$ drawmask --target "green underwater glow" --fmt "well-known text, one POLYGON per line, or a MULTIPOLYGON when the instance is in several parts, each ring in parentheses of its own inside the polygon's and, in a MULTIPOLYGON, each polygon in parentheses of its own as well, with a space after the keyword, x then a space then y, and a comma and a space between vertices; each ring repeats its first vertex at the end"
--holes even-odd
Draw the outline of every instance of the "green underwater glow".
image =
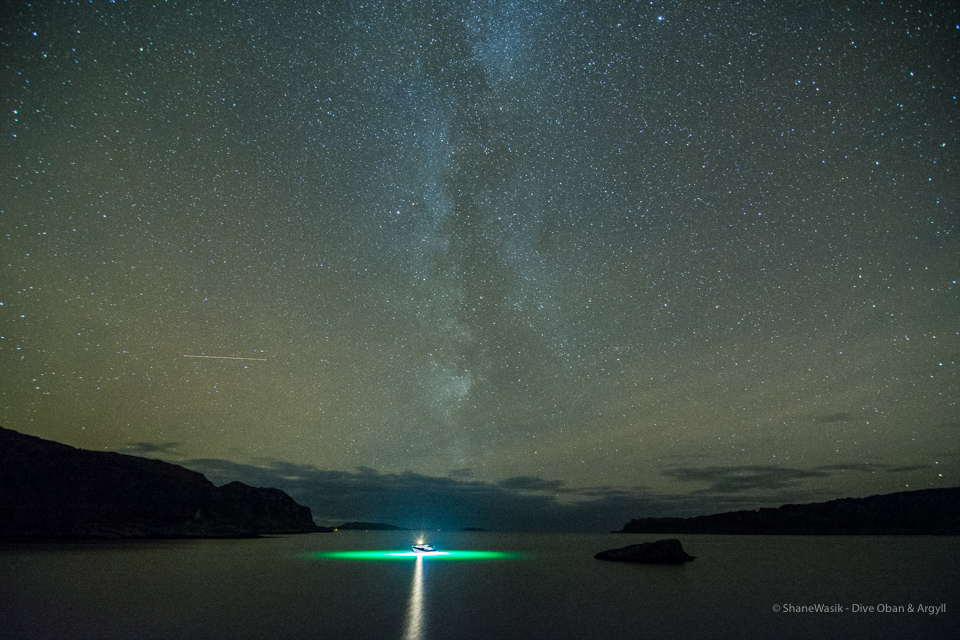
POLYGON ((320 559, 358 561, 406 561, 418 558, 422 558, 432 561, 483 561, 521 559, 525 556, 521 553, 511 552, 472 550, 460 550, 438 551, 422 553, 400 550, 352 550, 348 551, 328 551, 309 554, 313 558, 320 559))

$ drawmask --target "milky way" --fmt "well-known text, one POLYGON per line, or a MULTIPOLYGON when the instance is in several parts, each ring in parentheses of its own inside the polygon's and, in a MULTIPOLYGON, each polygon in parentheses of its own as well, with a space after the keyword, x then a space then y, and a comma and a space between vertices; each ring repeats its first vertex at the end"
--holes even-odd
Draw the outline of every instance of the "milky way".
POLYGON ((957 485, 957 172, 960 12, 950 3, 667 3, 345 2, 114 4, 6 4, 2 11, 2 274, 0 420, 4 426, 81 447, 153 455, 202 470, 219 479, 252 478, 284 487, 323 516, 339 517, 361 502, 329 504, 317 496, 346 479, 363 494, 430 486, 437 500, 466 492, 541 505, 620 503, 629 517, 957 485))

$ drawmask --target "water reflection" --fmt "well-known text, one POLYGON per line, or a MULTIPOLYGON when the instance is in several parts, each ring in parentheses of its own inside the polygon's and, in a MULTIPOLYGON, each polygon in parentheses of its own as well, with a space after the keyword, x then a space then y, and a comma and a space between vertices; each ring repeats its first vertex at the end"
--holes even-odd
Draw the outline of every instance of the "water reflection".
POLYGON ((424 636, 423 603, 423 591, 424 557, 421 555, 416 558, 415 564, 415 568, 407 616, 406 632, 404 636, 405 640, 421 640, 424 636))
POLYGON ((312 552, 306 555, 313 558, 324 559, 360 561, 404 561, 415 558, 429 558, 433 561, 483 561, 521 559, 527 557, 523 554, 515 552, 467 550, 439 551, 424 553, 408 551, 380 550, 354 550, 350 551, 338 551, 312 552))

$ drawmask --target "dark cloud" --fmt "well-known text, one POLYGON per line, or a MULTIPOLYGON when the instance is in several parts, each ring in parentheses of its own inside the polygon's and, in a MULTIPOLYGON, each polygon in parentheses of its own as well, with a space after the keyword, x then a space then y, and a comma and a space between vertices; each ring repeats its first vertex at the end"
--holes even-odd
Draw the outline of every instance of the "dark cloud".
POLYGON ((827 477, 828 473, 823 470, 808 470, 769 465, 747 465, 741 466, 675 467, 663 471, 663 475, 685 482, 694 482, 708 485, 707 487, 693 490, 693 494, 742 494, 762 492, 793 487, 802 480, 827 477))
POLYGON ((821 465, 814 467, 815 470, 829 472, 843 472, 850 471, 868 473, 874 473, 880 471, 884 471, 888 465, 879 463, 837 463, 839 464, 821 465))
POLYGON ((847 412, 840 412, 834 413, 825 414, 813 417, 813 421, 820 423, 830 423, 843 422, 849 420, 851 416, 851 414, 847 412))
POLYGON ((931 467, 931 465, 908 465, 902 466, 893 467, 885 469, 885 473, 903 473, 908 472, 929 470, 931 467))
POLYGON ((719 508, 742 508, 744 504, 733 500, 661 495, 642 489, 602 486, 573 489, 563 487, 563 483, 524 475, 495 483, 452 477, 433 477, 411 472, 383 473, 367 468, 359 468, 353 471, 331 471, 279 461, 261 460, 259 466, 218 459, 198 459, 182 462, 183 466, 203 473, 217 484, 238 480, 251 485, 280 488, 311 509, 319 522, 330 524, 351 520, 382 521, 414 529, 421 528, 458 529, 467 526, 477 526, 492 530, 606 531, 618 529, 633 517, 688 516, 714 512, 719 508))
POLYGON ((775 465, 708 466, 704 467, 686 466, 671 467, 661 472, 666 476, 682 482, 706 485, 692 490, 690 495, 724 497, 733 502, 750 498, 780 504, 795 502, 806 502, 836 498, 835 493, 815 487, 817 483, 811 481, 838 478, 848 473, 873 474, 880 472, 911 471, 929 468, 925 466, 909 466, 893 468, 883 463, 851 463, 820 465, 805 469, 775 465))
MULTIPOLYGON (((614 531, 634 517, 686 517, 728 511, 836 498, 830 492, 812 487, 808 481, 828 479, 850 472, 861 474, 910 472, 928 469, 926 465, 892 467, 882 463, 837 463, 804 469, 769 465, 713 466, 674 466, 661 473, 681 483, 704 485, 680 495, 669 495, 643 488, 602 485, 570 487, 563 481, 524 475, 493 482, 474 480, 470 469, 454 469, 444 478, 412 472, 384 473, 363 465, 351 471, 319 469, 315 466, 261 458, 247 464, 212 458, 182 461, 178 464, 202 473, 217 485, 239 480, 253 486, 276 487, 288 493, 300 503, 310 507, 320 524, 332 524, 352 520, 388 522, 413 529, 422 528, 457 529, 471 525, 493 530, 614 531)), ((136 450, 155 454, 177 445, 137 443, 136 450)))
MULTIPOLYGON (((682 496, 667 495, 643 488, 602 485, 571 487, 561 480, 550 480, 530 475, 516 476, 495 482, 475 480, 471 469, 452 469, 445 478, 412 472, 386 473, 361 465, 351 471, 323 470, 311 465, 261 458, 247 464, 210 458, 183 461, 178 464, 202 473, 219 485, 236 479, 251 485, 280 488, 313 510, 315 518, 324 525, 350 520, 381 521, 412 528, 454 529, 471 526, 503 530, 535 530, 576 531, 617 530, 629 519, 643 517, 686 517, 726 511, 830 499, 837 496, 809 486, 811 480, 822 480, 848 473, 900 473, 929 469, 926 465, 892 467, 883 463, 836 463, 803 469, 773 465, 707 466, 676 466, 665 469, 661 474, 682 483, 703 485, 682 496)), ((157 444, 144 442, 130 444, 126 450, 143 454, 174 453, 178 443, 157 444)))
POLYGON ((160 454, 176 456, 181 455, 176 451, 184 443, 176 442, 162 443, 136 442, 125 446, 123 453, 134 455, 147 456, 150 454, 160 454))
POLYGON ((552 480, 550 481, 535 477, 529 476, 517 476, 497 482, 497 486, 506 489, 531 492, 533 491, 552 492, 556 493, 565 491, 563 487, 565 483, 559 480, 552 480))

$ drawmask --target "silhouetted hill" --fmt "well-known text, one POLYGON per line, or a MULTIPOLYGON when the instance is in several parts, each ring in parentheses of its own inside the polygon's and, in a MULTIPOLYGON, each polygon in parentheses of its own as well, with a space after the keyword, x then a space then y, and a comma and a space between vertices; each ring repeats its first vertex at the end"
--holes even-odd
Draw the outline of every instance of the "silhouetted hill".
POLYGON ((406 528, 385 523, 361 522, 348 522, 334 528, 341 530, 379 530, 402 531, 408 530, 406 528))
POLYGON ((109 452, 93 452, 0 428, 0 536, 14 538, 232 537, 328 531, 315 525, 309 508, 298 504, 287 494, 277 489, 252 487, 236 481, 218 488, 201 474, 166 462, 109 452))
POLYGON ((756 511, 740 511, 688 518, 651 518, 633 519, 622 528, 621 533, 732 534, 893 535, 960 535, 960 488, 945 488, 893 493, 862 498, 845 498, 822 503, 813 503, 801 505, 790 504, 775 508, 762 508, 756 511))

